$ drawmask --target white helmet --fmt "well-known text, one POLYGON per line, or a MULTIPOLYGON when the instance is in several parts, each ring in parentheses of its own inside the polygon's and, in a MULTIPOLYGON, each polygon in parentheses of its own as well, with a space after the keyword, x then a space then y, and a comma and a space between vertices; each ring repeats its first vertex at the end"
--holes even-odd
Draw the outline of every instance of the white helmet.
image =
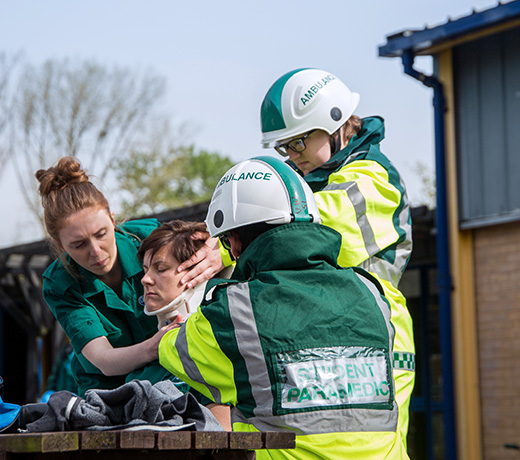
POLYGON ((274 147, 281 142, 315 129, 325 130, 330 136, 347 121, 358 105, 360 97, 358 93, 353 93, 343 82, 333 75, 322 70, 314 69, 297 69, 282 76, 270 87, 261 105, 262 144, 264 148, 274 147))
POLYGON ((230 169, 220 180, 214 192, 205 222, 211 236, 218 236, 229 230, 255 223, 282 224, 292 222, 313 222, 320 223, 319 211, 311 189, 308 185, 293 169, 283 162, 273 157, 261 156, 241 162, 230 169))

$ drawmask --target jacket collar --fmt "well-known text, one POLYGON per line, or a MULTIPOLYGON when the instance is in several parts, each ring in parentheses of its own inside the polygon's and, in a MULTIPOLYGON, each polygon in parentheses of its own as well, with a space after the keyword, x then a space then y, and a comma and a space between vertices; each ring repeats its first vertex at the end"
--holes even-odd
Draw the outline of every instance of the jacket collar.
MULTIPOLYGON (((331 173, 337 171, 351 154, 367 146, 380 143, 384 138, 384 119, 378 116, 363 118, 363 128, 357 135, 352 138, 347 146, 332 157, 328 161, 305 176, 305 180, 312 188, 313 183, 320 183, 327 180, 331 173)), ((294 163, 288 161, 288 164, 295 169, 297 169, 294 163)))
POLYGON ((255 277, 256 273, 274 270, 300 270, 319 266, 324 264, 336 267, 341 244, 341 235, 331 228, 314 223, 290 223, 273 228, 256 238, 238 259, 232 278, 238 281, 245 281, 255 277))

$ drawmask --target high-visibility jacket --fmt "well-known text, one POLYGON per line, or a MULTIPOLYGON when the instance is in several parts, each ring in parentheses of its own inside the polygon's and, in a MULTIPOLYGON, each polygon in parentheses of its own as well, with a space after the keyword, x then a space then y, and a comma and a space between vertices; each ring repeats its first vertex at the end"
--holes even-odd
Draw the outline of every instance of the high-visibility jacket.
POLYGON ((404 184, 398 172, 390 161, 380 150, 379 145, 384 137, 384 123, 381 117, 370 117, 363 120, 363 128, 346 146, 326 163, 308 174, 305 179, 314 191, 323 224, 337 230, 342 236, 342 245, 337 264, 345 267, 354 266, 362 267, 380 279, 392 308, 392 322, 395 328, 394 355, 394 375, 400 412, 399 422, 405 443, 408 429, 408 409, 415 379, 415 352, 412 320, 404 297, 398 288, 398 284, 410 258, 412 245, 410 209, 404 184))
POLYGON ((336 262, 340 248, 341 236, 330 228, 313 223, 291 223, 274 228, 255 239, 239 258, 231 280, 209 280, 203 303, 184 325, 165 334, 159 345, 159 362, 181 379, 217 403, 230 403, 233 431, 290 431, 296 433, 296 450, 259 450, 256 458, 293 459, 327 458, 332 459, 408 459, 397 427, 398 413, 391 367, 391 354, 394 331, 390 321, 390 307, 377 280, 362 269, 340 268, 336 262))

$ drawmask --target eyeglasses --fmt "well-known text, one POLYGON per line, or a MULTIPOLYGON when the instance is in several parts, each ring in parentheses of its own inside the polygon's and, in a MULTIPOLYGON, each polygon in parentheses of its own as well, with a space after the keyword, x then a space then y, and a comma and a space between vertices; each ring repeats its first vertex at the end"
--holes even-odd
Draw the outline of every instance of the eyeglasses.
POLYGON ((231 251, 231 246, 229 238, 231 236, 229 232, 226 232, 219 236, 219 239, 222 245, 227 251, 231 251))
POLYGON ((277 145, 273 148, 281 155, 285 157, 289 155, 289 149, 297 153, 303 152, 306 148, 305 141, 315 130, 311 130, 302 136, 298 138, 293 139, 285 143, 277 145))

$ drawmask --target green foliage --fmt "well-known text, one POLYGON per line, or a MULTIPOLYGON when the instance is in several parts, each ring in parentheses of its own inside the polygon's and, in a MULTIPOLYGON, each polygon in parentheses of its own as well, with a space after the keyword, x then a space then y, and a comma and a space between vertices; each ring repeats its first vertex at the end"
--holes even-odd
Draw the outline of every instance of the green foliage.
POLYGON ((217 183, 221 176, 234 164, 228 157, 202 150, 195 151, 193 146, 171 148, 166 154, 155 151, 148 152, 134 151, 126 158, 116 163, 116 173, 122 195, 122 213, 126 216, 137 216, 150 214, 203 202, 210 200, 217 183))

